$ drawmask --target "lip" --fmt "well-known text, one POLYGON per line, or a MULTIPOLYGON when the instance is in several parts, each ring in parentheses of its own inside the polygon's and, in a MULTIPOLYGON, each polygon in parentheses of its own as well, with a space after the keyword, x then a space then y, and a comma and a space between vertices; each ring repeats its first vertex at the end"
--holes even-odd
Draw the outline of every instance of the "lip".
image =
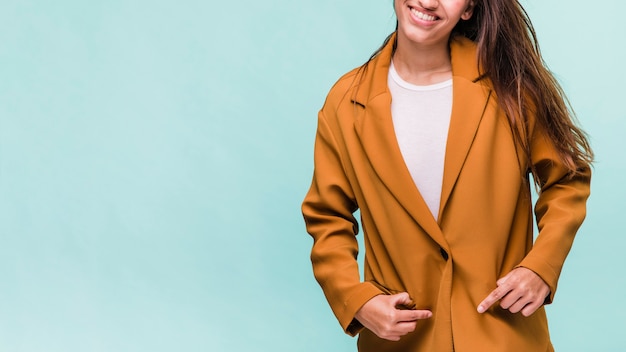
POLYGON ((408 5, 409 14, 412 21, 419 25, 426 26, 431 26, 437 23, 441 18, 431 11, 426 10, 422 8, 408 5), (434 20, 431 20, 418 17, 414 12, 415 11, 419 12, 425 15, 434 17, 434 20))

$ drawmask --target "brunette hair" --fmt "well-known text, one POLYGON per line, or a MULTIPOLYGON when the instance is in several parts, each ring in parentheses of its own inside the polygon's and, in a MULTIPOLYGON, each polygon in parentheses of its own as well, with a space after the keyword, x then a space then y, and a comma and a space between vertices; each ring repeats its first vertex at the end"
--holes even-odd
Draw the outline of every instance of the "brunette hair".
MULTIPOLYGON (((461 20, 453 30, 451 37, 458 35, 464 36, 477 43, 480 79, 489 79, 497 97, 499 105, 506 114, 516 142, 523 151, 525 157, 530 161, 529 112, 534 113, 537 123, 543 127, 556 149, 562 162, 569 171, 569 176, 574 177, 588 169, 593 161, 593 154, 585 132, 574 124, 575 116, 562 88, 546 66, 541 56, 536 34, 528 15, 517 0, 475 0, 472 18, 466 21, 461 20)), ((361 68, 366 69, 368 64, 392 38, 391 34, 382 45, 361 68)), ((534 166, 529 163, 531 172, 537 185, 541 186, 534 166)))

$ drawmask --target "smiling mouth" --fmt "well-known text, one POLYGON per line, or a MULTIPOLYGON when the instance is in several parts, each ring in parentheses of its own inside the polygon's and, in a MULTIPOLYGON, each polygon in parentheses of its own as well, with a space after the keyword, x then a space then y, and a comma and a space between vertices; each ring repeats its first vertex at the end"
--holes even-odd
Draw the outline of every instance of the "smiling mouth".
POLYGON ((426 21, 435 21, 439 18, 437 17, 432 15, 426 14, 412 7, 409 7, 412 14, 418 18, 423 20, 426 21))

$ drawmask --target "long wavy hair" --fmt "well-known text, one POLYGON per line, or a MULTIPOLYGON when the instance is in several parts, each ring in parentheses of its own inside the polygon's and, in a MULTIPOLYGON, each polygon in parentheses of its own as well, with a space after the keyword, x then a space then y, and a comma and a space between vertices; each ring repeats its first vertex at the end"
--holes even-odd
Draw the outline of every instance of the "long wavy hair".
MULTIPOLYGON (((588 168, 593 161, 593 153, 585 132, 575 125, 575 115, 561 87, 542 59, 535 31, 527 13, 517 0, 476 0, 472 16, 468 21, 461 20, 453 30, 451 37, 458 35, 466 37, 477 43, 480 79, 489 79, 496 94, 499 105, 507 116, 516 143, 523 151, 525 158, 530 161, 529 115, 534 114, 537 123, 543 127, 556 149, 561 160, 569 172, 569 177, 575 177, 588 168)), ((366 70, 368 64, 392 40, 390 34, 382 45, 361 68, 366 70)), ((529 167, 537 186, 541 186, 535 166, 528 162, 529 167)), ((398 43, 393 43, 393 51, 398 43)))

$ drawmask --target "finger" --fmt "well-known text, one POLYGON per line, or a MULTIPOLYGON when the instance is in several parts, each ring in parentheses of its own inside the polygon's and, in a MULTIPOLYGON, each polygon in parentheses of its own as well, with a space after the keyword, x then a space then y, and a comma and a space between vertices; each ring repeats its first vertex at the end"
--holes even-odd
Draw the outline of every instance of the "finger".
POLYGON ((382 338, 390 341, 394 341, 395 342, 400 340, 401 336, 397 335, 385 335, 383 336, 379 336, 382 338))
POLYGON ((523 308, 521 309, 521 313, 526 317, 528 317, 534 313, 535 312, 541 307, 543 302, 539 302, 533 302, 529 304, 528 304, 523 308))
POLYGON ((380 335, 379 337, 389 340, 394 341, 398 341, 403 336, 409 333, 414 331, 417 325, 416 320, 411 322, 400 322, 395 324, 389 329, 380 335))
POLYGON ((395 333, 398 335, 402 336, 414 331, 417 327, 417 323, 418 322, 414 321, 412 322, 401 322, 396 325, 396 329, 395 333))
MULTIPOLYGON (((516 291, 509 291, 506 296, 502 297, 500 301, 500 306, 504 309, 508 309, 518 302, 524 297, 518 292, 516 291)), ((525 305, 529 301, 527 300, 521 302, 525 305)))
POLYGON ((503 297, 509 292, 499 287, 494 290, 478 305, 477 310, 479 313, 483 313, 488 309, 496 302, 503 297))
POLYGON ((520 299, 513 304, 506 308, 504 309, 508 309, 511 313, 517 313, 521 311, 525 306, 527 306, 530 302, 520 299))
POLYGON ((398 322, 412 322, 417 320, 426 319, 432 317, 432 312, 428 310, 398 310, 396 317, 398 322))
POLYGON ((407 305, 412 303, 412 301, 408 293, 407 292, 403 292, 398 294, 392 295, 390 296, 391 300, 391 304, 392 303, 394 307, 400 305, 407 305))
POLYGON ((390 330, 383 338, 394 341, 397 341, 403 336, 414 331, 418 325, 416 321, 411 322, 401 322, 394 325, 393 329, 390 330))
POLYGON ((416 306, 412 299, 410 297, 408 293, 404 292, 402 293, 391 296, 392 297, 390 301, 390 302, 394 307, 395 309, 408 310, 415 310, 416 306))

